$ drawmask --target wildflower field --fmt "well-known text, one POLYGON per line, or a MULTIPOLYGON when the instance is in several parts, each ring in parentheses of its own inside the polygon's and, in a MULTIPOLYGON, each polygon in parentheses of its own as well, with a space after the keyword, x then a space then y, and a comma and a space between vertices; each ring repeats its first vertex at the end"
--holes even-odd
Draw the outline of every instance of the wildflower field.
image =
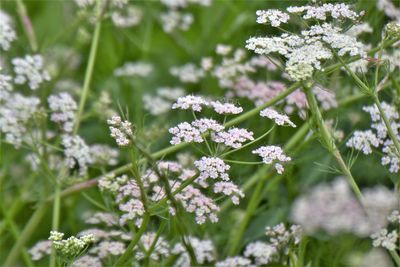
POLYGON ((311 267, 400 267, 400 0, 323 1, 208 0, 0 0, 0 267, 28 266, 119 267, 125 266, 311 267))

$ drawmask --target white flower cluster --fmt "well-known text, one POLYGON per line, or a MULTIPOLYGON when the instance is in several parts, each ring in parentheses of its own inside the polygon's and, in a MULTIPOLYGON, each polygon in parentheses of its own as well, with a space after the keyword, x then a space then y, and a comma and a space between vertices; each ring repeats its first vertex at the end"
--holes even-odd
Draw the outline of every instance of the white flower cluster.
POLYGON ((176 101, 179 98, 183 96, 185 92, 182 88, 176 87, 162 87, 157 90, 156 95, 144 94, 143 99, 144 109, 148 111, 152 115, 156 116, 167 113, 171 108, 172 103, 176 101))
POLYGON ((391 214, 387 217, 388 221, 394 226, 394 230, 391 231, 387 228, 383 228, 376 232, 371 235, 371 237, 373 241, 373 246, 376 247, 382 247, 388 250, 392 251, 398 249, 398 243, 400 240, 399 235, 398 228, 400 224, 400 211, 398 210, 393 210, 391 214))
POLYGON ((10 93, 13 89, 12 81, 12 77, 8 75, 5 75, 0 73, 0 103, 3 101, 7 100, 10 96, 10 93))
MULTIPOLYGON (((300 35, 285 33, 279 36, 273 37, 253 37, 247 40, 246 48, 262 55, 268 55, 272 53, 278 53, 286 58, 286 71, 291 79, 297 81, 307 79, 311 77, 315 69, 320 70, 322 61, 333 58, 331 49, 336 50, 339 56, 343 56, 346 54, 353 56, 358 55, 364 58, 365 54, 365 46, 354 37, 341 32, 341 28, 336 27, 329 23, 322 23, 324 24, 311 25, 308 30, 303 30, 300 35)), ((359 16, 347 5, 343 4, 323 4, 325 5, 314 7, 313 6, 291 7, 287 8, 289 13, 300 13, 307 12, 302 18, 307 19, 312 18, 325 21, 328 15, 335 19, 355 19, 359 16)), ((272 26, 277 27, 282 23, 286 23, 290 17, 288 14, 277 10, 269 10, 265 11, 257 11, 258 18, 256 22, 269 22, 272 26)))
POLYGON ((216 263, 216 266, 221 267, 235 266, 236 267, 247 266, 245 267, 254 266, 262 266, 279 262, 280 258, 287 253, 290 247, 297 246, 300 244, 302 237, 302 230, 300 226, 294 225, 288 228, 282 223, 281 223, 273 227, 266 227, 266 235, 268 239, 268 242, 259 241, 255 241, 248 244, 245 249, 243 255, 245 257, 239 256, 231 257, 216 263))
POLYGON ((300 224, 307 233, 311 234, 315 233, 319 230, 323 230, 329 234, 334 235, 341 233, 351 233, 363 237, 367 236, 386 225, 386 218, 389 214, 397 205, 398 198, 394 192, 382 187, 376 187, 369 189, 363 189, 364 198, 362 207, 358 200, 354 197, 348 184, 344 178, 338 178, 329 184, 325 183, 316 186, 309 192, 297 199, 292 206, 291 217, 294 222, 300 224))
POLYGON ((64 234, 56 231, 52 231, 51 230, 49 240, 53 242, 52 243, 57 252, 64 256, 66 258, 72 258, 77 256, 90 244, 94 241, 94 237, 91 235, 85 235, 78 238, 74 236, 69 237, 69 238, 64 240, 63 238, 64 234))
POLYGON ((190 13, 186 13, 180 12, 176 10, 170 10, 160 15, 160 19, 162 23, 162 27, 163 29, 166 33, 170 33, 178 29, 184 31, 188 30, 193 22, 194 19, 192 14, 190 13))
POLYGON ((153 66, 151 64, 144 62, 139 62, 128 62, 126 63, 122 66, 114 70, 114 75, 117 77, 132 77, 136 76, 141 77, 146 77, 150 75, 151 74, 153 70, 153 66))
POLYGON ((202 107, 208 105, 208 102, 203 98, 201 96, 187 95, 188 96, 183 96, 178 98, 176 102, 172 105, 172 109, 179 109, 186 110, 190 109, 194 111, 198 112, 202 111, 202 107))
POLYGON ((111 17, 113 24, 117 27, 125 28, 134 26, 138 25, 141 21, 143 17, 143 13, 142 10, 135 6, 128 6, 128 7, 121 9, 116 10, 112 12, 111 17))
POLYGON ((119 151, 106 145, 98 144, 94 144, 89 147, 89 149, 92 159, 92 164, 95 164, 99 166, 105 166, 107 165, 112 166, 117 165, 118 161, 119 151))
POLYGON ((28 251, 33 261, 37 261, 43 258, 44 256, 49 255, 51 254, 51 250, 52 242, 47 240, 37 242, 32 248, 31 247, 28 251))
POLYGON ((206 181, 209 178, 215 179, 220 178, 225 181, 229 181, 229 175, 227 172, 229 171, 230 167, 229 165, 225 164, 223 160, 219 158, 215 157, 202 157, 201 159, 194 162, 194 164, 199 171, 200 172, 199 179, 206 181))
POLYGON ((219 114, 238 114, 243 112, 243 108, 241 107, 237 107, 233 104, 229 103, 222 103, 219 101, 212 101, 211 100, 210 105, 215 109, 213 110, 219 114))
POLYGON ((30 89, 34 90, 38 89, 39 85, 46 81, 50 81, 50 76, 48 72, 42 68, 44 67, 43 59, 41 55, 27 55, 23 58, 13 58, 12 62, 16 76, 13 81, 17 84, 23 84, 28 83, 30 89))
POLYGON ((170 142, 173 145, 177 145, 183 142, 189 143, 192 142, 200 143, 204 141, 199 130, 190 124, 186 122, 183 122, 174 127, 170 128, 169 131, 173 136, 170 142))
POLYGON ((29 126, 32 122, 32 119, 39 110, 40 99, 33 97, 26 97, 20 94, 10 94, 9 97, 5 100, 5 104, 0 102, 0 131, 4 133, 6 142, 12 144, 18 149, 21 145, 28 132, 29 126))
POLYGON ((150 254, 150 258, 155 261, 159 262, 164 258, 168 257, 170 254, 170 247, 169 245, 162 236, 159 236, 156 240, 157 234, 153 232, 150 232, 143 234, 140 239, 140 245, 138 246, 140 250, 136 252, 135 258, 138 260, 142 260, 144 258, 145 254, 152 246, 155 241, 155 244, 152 253, 150 254))
POLYGON ((253 154, 256 154, 260 156, 265 164, 269 165, 270 164, 275 163, 274 166, 277 172, 277 173, 282 174, 284 170, 284 169, 281 163, 291 161, 291 158, 285 155, 283 149, 277 146, 262 146, 257 149, 252 151, 253 154))
POLYGON ((0 47, 5 51, 9 50, 13 41, 16 40, 16 34, 14 29, 10 18, 7 14, 0 10, 0 47))
POLYGON ((205 74, 203 70, 195 65, 191 63, 186 64, 179 67, 176 66, 171 68, 170 71, 171 75, 177 77, 181 82, 186 83, 197 83, 200 79, 204 77, 205 74))
POLYGON ((257 23, 264 24, 270 23, 272 27, 278 27, 283 23, 287 23, 287 22, 290 18, 289 14, 286 13, 279 10, 273 9, 269 9, 271 10, 259 10, 256 12, 257 18, 257 23))
POLYGON ((55 122, 60 124, 62 130, 68 133, 72 132, 75 118, 75 113, 77 109, 77 105, 73 98, 67 93, 64 92, 57 95, 50 95, 48 98, 49 107, 52 112, 50 119, 55 122))
POLYGON ((303 15, 303 19, 314 19, 326 21, 328 15, 335 19, 346 19, 355 20, 360 16, 352 10, 349 5, 343 3, 331 4, 333 3, 328 3, 320 6, 296 6, 288 7, 287 10, 290 13, 301 14, 306 13, 303 15))
POLYGON ((104 224, 109 227, 118 225, 117 217, 114 215, 110 213, 102 212, 95 212, 94 214, 90 214, 86 220, 85 219, 85 223, 90 224, 104 224))
MULTIPOLYGON (((187 241, 191 246, 193 248, 196 260, 198 264, 204 265, 208 265, 215 260, 215 248, 211 240, 206 239, 202 240, 192 236, 189 236, 187 241)), ((180 242, 173 247, 171 253, 175 255, 179 255, 174 266, 184 267, 191 266, 190 256, 184 246, 180 242)))
POLYGON ((225 146, 230 147, 236 149, 242 147, 243 143, 249 140, 254 140, 253 133, 253 132, 247 130, 242 128, 232 128, 227 131, 221 131, 214 133, 212 133, 211 138, 211 140, 217 143, 223 143, 225 146))
MULTIPOLYGON (((363 152, 366 155, 372 153, 372 147, 379 148, 381 145, 381 150, 383 154, 381 158, 381 165, 389 165, 389 171, 396 174, 400 168, 400 157, 397 152, 391 139, 389 138, 387 128, 376 105, 372 106, 366 106, 362 109, 368 113, 369 113, 372 122, 371 129, 363 131, 355 131, 353 135, 346 144, 347 146, 363 152)), ((399 114, 395 107, 385 102, 382 102, 382 108, 390 123, 391 128, 398 139, 400 139, 400 127, 399 114)))
POLYGON ((133 135, 132 126, 132 124, 128 121, 122 121, 121 117, 117 116, 113 116, 111 119, 107 120, 111 134, 111 137, 113 137, 118 145, 122 147, 127 146, 131 143, 131 139, 133 135))
POLYGON ((224 181, 222 182, 218 182, 214 184, 214 193, 222 193, 227 196, 230 196, 233 204, 238 205, 240 201, 241 200, 239 199, 244 197, 244 193, 241 191, 237 185, 231 182, 228 182, 224 181))
POLYGON ((127 202, 119 204, 119 210, 123 212, 123 214, 120 219, 120 224, 123 225, 129 220, 131 221, 134 220, 135 224, 135 225, 139 227, 142 221, 142 217, 145 211, 144 208, 143 203, 138 199, 131 199, 127 201, 127 202))
POLYGON ((348 140, 346 144, 347 146, 363 152, 366 156, 367 155, 372 153, 372 147, 378 148, 381 142, 381 140, 370 130, 366 130, 368 131, 356 131, 354 132, 352 137, 348 140))
POLYGON ((82 176, 87 172, 88 167, 93 161, 90 151, 89 147, 81 137, 77 135, 73 136, 69 135, 62 135, 62 144, 64 148, 65 161, 67 166, 72 169, 78 166, 79 170, 79 175, 82 176))
POLYGON ((271 108, 267 108, 265 109, 260 111, 260 116, 270 118, 268 119, 274 120, 274 122, 278 125, 283 125, 287 124, 292 127, 296 127, 296 125, 291 121, 287 115, 281 114, 271 108))
POLYGON ((226 259, 222 261, 217 262, 215 266, 218 267, 251 267, 256 266, 251 264, 251 260, 248 259, 240 256, 234 256, 236 257, 231 257, 226 259))

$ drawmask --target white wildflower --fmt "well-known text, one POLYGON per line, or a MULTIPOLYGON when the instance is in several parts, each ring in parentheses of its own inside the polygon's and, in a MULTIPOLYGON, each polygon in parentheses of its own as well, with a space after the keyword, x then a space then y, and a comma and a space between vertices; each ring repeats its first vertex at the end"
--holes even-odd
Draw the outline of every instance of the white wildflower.
POLYGON ((63 131, 68 133, 72 132, 75 119, 75 113, 77 109, 77 105, 71 96, 67 93, 61 93, 57 95, 51 95, 48 97, 48 101, 51 112, 52 111, 50 119, 55 122, 60 124, 63 131))
POLYGON ((43 59, 41 55, 27 55, 23 58, 15 58, 11 61, 14 66, 14 71, 16 74, 14 81, 17 84, 23 84, 28 83, 30 89, 35 90, 45 81, 49 81, 50 77, 47 71, 43 69, 43 59))
POLYGON ((296 125, 291 121, 287 115, 280 114, 276 111, 270 108, 266 108, 266 109, 260 111, 260 116, 270 118, 268 119, 274 120, 274 122, 278 125, 283 125, 287 124, 292 127, 296 127, 296 125))
POLYGON ((372 147, 376 148, 380 145, 381 141, 371 130, 366 130, 368 131, 356 131, 354 132, 352 137, 347 141, 346 146, 350 147, 363 152, 363 153, 367 155, 372 153, 372 147))
POLYGON ((262 157, 263 162, 268 165, 273 163, 274 161, 275 163, 275 167, 276 171, 280 174, 282 174, 284 170, 282 165, 281 164, 281 163, 290 161, 291 159, 290 157, 286 156, 281 148, 277 146, 262 146, 257 149, 252 151, 253 154, 257 154, 261 157, 262 157))
POLYGON ((62 135, 62 144, 64 148, 64 152, 66 165, 70 168, 79 167, 79 175, 84 175, 88 169, 88 165, 92 163, 92 159, 89 148, 83 139, 79 136, 62 135))
POLYGON ((219 114, 238 114, 242 112, 243 112, 243 108, 235 106, 234 104, 228 103, 222 103, 218 101, 214 101, 210 102, 210 104, 213 108, 215 112, 216 112, 219 114))
POLYGON ((127 62, 122 66, 114 70, 114 75, 117 77, 130 77, 134 76, 145 77, 149 76, 153 70, 153 66, 151 64, 144 62, 127 62))
POLYGON ((230 166, 224 163, 225 162, 221 159, 216 157, 207 157, 203 156, 200 160, 195 161, 194 164, 199 171, 200 172, 199 179, 203 180, 207 180, 209 178, 215 179, 220 178, 225 181, 229 181, 229 174, 226 172, 230 170, 230 166))
POLYGON ((272 9, 268 10, 259 10, 256 12, 257 18, 257 23, 264 24, 270 23, 272 27, 278 27, 283 23, 287 23, 287 22, 290 18, 290 16, 286 13, 275 9, 272 9))
POLYGON ((238 205, 241 197, 242 198, 244 197, 244 193, 240 190, 238 186, 231 182, 216 182, 213 187, 214 193, 222 193, 227 196, 230 196, 233 204, 238 205))
POLYGON ((179 78, 178 79, 182 82, 187 83, 196 83, 205 75, 204 71, 200 68, 191 63, 186 64, 179 67, 172 67, 170 70, 171 75, 172 75, 179 78))
POLYGON ((185 110, 190 109, 198 112, 202 111, 202 106, 206 106, 210 104, 204 99, 200 96, 186 95, 188 96, 180 97, 178 98, 176 102, 172 105, 172 109, 181 109, 185 110))
POLYGON ((129 121, 122 121, 121 117, 117 116, 113 116, 111 119, 107 120, 111 134, 109 135, 115 139, 117 144, 122 147, 127 146, 131 143, 131 137, 133 136, 132 125, 129 121))
POLYGON ((240 128, 232 128, 227 131, 221 131, 216 133, 212 133, 211 138, 214 142, 218 143, 222 143, 225 145, 236 149, 237 148, 241 148, 243 143, 249 140, 254 140, 253 133, 253 132, 240 128))

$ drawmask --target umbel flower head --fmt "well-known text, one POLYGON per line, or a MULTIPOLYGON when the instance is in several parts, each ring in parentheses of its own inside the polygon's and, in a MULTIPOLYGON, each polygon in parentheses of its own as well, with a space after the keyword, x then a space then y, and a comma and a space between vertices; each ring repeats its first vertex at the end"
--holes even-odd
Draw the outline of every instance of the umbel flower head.
POLYGON ((351 10, 350 6, 343 4, 325 4, 321 6, 313 6, 291 7, 287 8, 287 13, 277 10, 261 10, 257 11, 257 22, 262 23, 269 24, 274 27, 280 27, 282 23, 287 23, 291 17, 301 15, 302 19, 307 20, 306 25, 310 25, 309 28, 304 30, 299 33, 284 33, 279 36, 267 37, 252 37, 246 41, 246 48, 262 55, 278 54, 285 58, 286 62, 285 67, 287 73, 292 80, 298 81, 305 80, 311 77, 315 70, 322 70, 321 65, 323 61, 333 58, 335 53, 339 56, 347 55, 365 57, 365 48, 363 44, 357 41, 355 37, 347 34, 339 27, 335 26, 327 21, 329 17, 336 21, 342 21, 346 19, 354 21, 360 16, 357 13, 351 10), (318 22, 318 24, 312 25, 310 19, 318 22))
POLYGON ((85 248, 87 248, 94 240, 94 238, 92 234, 82 236, 78 238, 74 236, 72 236, 67 239, 63 239, 64 234, 60 232, 55 231, 51 231, 49 239, 52 243, 54 247, 57 251, 59 253, 64 257, 67 258, 73 258, 77 256, 83 252, 85 248))

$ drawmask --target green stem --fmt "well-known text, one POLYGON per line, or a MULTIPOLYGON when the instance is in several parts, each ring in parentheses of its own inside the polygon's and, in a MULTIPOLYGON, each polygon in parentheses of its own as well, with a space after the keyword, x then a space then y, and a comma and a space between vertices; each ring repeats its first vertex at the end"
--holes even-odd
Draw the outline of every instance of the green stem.
POLYGON ((376 105, 382 118, 387 129, 389 135, 397 151, 397 154, 400 155, 400 144, 396 135, 393 130, 389 120, 381 105, 380 101, 377 95, 376 94, 373 98, 376 105))
POLYGON ((89 57, 88 63, 84 79, 84 83, 77 113, 76 112, 76 117, 73 134, 77 134, 79 128, 80 122, 85 104, 89 91, 91 81, 94 67, 99 40, 102 22, 100 3, 100 0, 97 0, 97 4, 96 6, 97 10, 97 14, 96 23, 94 34, 92 40, 89 57))
MULTIPOLYGON (((15 223, 10 216, 10 212, 5 209, 4 205, 2 205, 3 212, 5 219, 6 224, 8 224, 10 228, 10 232, 11 232, 13 236, 16 241, 19 239, 20 233, 15 223)), ((25 262, 26 266, 33 267, 34 265, 30 257, 25 248, 23 248, 22 253, 23 261, 25 262)))
POLYGON ((223 158, 228 155, 234 153, 247 147, 259 141, 268 135, 275 127, 275 124, 273 127, 263 134, 257 138, 252 141, 245 144, 240 147, 229 151, 220 155, 221 158, 223 158))
POLYGON ((356 196, 361 202, 363 198, 362 194, 349 169, 343 159, 338 149, 335 144, 335 142, 331 134, 324 121, 316 100, 311 88, 304 86, 304 90, 306 94, 308 104, 311 112, 313 116, 322 141, 325 146, 335 159, 340 169, 346 177, 356 196))
MULTIPOLYGON (((52 230, 54 231, 58 231, 59 227, 60 211, 60 186, 58 182, 56 181, 55 185, 55 189, 53 205, 52 225, 52 230)), ((55 267, 56 265, 56 251, 53 246, 52 248, 50 258, 50 267, 55 267)))
POLYGON ((397 252, 393 250, 389 250, 389 252, 393 259, 396 263, 397 266, 400 267, 400 257, 397 252))
POLYGON ((400 144, 397 137, 395 133, 394 133, 389 120, 386 115, 382 107, 379 99, 377 90, 373 90, 362 81, 348 66, 340 57, 337 57, 343 66, 356 82, 361 89, 362 89, 364 93, 373 99, 376 105, 383 120, 389 135, 397 151, 398 155, 400 155, 400 144))
POLYGON ((27 36, 28 40, 28 41, 33 52, 37 52, 38 47, 34 30, 30 19, 27 12, 26 7, 22 0, 18 0, 16 1, 17 5, 17 12, 19 16, 24 30, 27 36))
POLYGON ((258 182, 256 187, 252 195, 246 210, 244 217, 241 221, 239 227, 234 231, 231 239, 229 243, 230 245, 228 251, 228 255, 232 256, 236 254, 241 240, 243 235, 252 216, 253 216, 256 209, 258 205, 260 196, 263 188, 264 182, 261 178, 258 182))
POLYGON ((240 164, 245 165, 259 165, 264 163, 262 162, 248 162, 233 160, 226 160, 226 159, 223 161, 230 163, 240 164))
POLYGON ((145 213, 142 223, 139 229, 134 238, 128 246, 125 251, 118 259, 113 266, 114 267, 119 267, 124 266, 125 262, 130 258, 128 257, 133 257, 133 250, 137 244, 140 240, 141 237, 144 233, 146 229, 149 222, 150 217, 148 213, 145 213))
POLYGON ((20 251, 28 240, 29 238, 36 229, 47 209, 47 205, 46 203, 42 203, 36 210, 29 220, 27 224, 19 237, 17 241, 12 248, 3 265, 4 266, 15 266, 15 261, 16 261, 18 256, 19 256, 20 251))

